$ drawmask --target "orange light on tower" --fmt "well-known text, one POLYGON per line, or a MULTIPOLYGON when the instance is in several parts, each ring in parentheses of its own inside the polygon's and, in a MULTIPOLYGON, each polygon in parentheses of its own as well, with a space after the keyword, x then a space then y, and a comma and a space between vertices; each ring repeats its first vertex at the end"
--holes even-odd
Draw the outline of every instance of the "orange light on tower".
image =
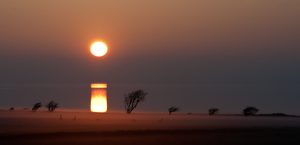
POLYGON ((100 113, 107 112, 107 93, 106 88, 107 90, 107 84, 103 83, 92 83, 91 86, 91 107, 90 105, 91 112, 96 112, 100 113))

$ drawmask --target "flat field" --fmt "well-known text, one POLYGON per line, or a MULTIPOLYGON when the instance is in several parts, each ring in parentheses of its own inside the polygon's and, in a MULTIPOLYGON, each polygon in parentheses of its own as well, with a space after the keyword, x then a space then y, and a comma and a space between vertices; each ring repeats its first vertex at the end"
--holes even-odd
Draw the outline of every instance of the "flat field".
POLYGON ((45 111, 32 112, 30 111, 3 111, 0 111, 0 145, 88 145, 113 145, 122 144, 127 145, 165 145, 170 144, 181 145, 191 145, 195 144, 204 145, 235 145, 274 144, 278 145, 297 144, 300 137, 300 118, 294 117, 262 117, 227 116, 223 115, 211 116, 200 114, 177 114, 169 115, 165 113, 134 113, 129 115, 122 112, 108 113, 101 114, 84 111, 59 111, 50 113, 45 111))

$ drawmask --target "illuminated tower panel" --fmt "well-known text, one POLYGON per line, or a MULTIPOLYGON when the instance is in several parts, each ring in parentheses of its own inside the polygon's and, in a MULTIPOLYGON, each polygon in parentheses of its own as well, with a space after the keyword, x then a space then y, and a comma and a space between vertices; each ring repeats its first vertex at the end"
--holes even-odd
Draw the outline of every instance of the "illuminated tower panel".
POLYGON ((91 85, 91 108, 90 106, 91 112, 99 112, 97 113, 107 112, 107 84, 101 83, 94 83, 92 84, 91 85))

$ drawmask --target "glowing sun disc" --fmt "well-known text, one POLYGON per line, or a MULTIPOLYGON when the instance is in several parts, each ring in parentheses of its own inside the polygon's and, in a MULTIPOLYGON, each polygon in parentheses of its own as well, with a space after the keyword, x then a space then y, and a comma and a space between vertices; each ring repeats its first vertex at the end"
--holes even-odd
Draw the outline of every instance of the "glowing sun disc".
POLYGON ((99 42, 95 42, 91 45, 90 50, 90 51, 94 56, 99 57, 103 56, 107 53, 108 49, 107 45, 103 42, 97 41, 99 42))

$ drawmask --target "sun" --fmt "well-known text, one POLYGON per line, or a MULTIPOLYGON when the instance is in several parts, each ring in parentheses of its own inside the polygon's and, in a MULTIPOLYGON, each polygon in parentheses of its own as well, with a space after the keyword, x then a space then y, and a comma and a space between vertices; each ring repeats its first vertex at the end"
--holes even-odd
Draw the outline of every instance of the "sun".
POLYGON ((91 45, 90 50, 90 51, 93 55, 97 57, 101 57, 105 55, 107 53, 108 49, 107 45, 103 42, 99 41, 95 42, 91 45))

